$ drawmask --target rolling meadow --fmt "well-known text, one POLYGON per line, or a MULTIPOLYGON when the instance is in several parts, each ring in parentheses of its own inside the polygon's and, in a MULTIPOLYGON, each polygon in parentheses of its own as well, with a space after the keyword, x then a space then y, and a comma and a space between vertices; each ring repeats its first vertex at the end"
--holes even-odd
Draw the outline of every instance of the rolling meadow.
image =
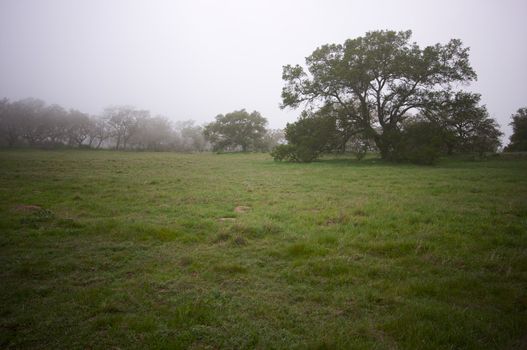
POLYGON ((0 348, 111 349, 125 348, 192 349, 485 349, 524 348, 527 342, 527 160, 494 158, 474 162, 459 158, 442 159, 434 167, 383 162, 371 155, 362 161, 330 156, 309 164, 275 162, 268 154, 180 154, 164 152, 58 151, 19 150, 0 151, 0 348))

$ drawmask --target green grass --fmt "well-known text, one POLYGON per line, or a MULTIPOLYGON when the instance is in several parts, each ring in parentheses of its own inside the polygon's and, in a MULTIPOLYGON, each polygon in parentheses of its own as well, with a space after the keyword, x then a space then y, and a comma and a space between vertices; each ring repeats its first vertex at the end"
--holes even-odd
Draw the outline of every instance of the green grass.
POLYGON ((371 158, 360 162, 343 159, 329 159, 309 164, 276 163, 264 154, 184 155, 168 153, 132 153, 76 151, 1 151, 0 160, 0 348, 129 348, 324 349, 343 348, 366 349, 487 349, 520 348, 527 343, 527 160, 495 160, 476 162, 445 160, 433 167, 387 164, 371 158), (20 205, 35 205, 42 209, 23 209, 20 205), (250 207, 244 212, 235 212, 237 206, 250 207))

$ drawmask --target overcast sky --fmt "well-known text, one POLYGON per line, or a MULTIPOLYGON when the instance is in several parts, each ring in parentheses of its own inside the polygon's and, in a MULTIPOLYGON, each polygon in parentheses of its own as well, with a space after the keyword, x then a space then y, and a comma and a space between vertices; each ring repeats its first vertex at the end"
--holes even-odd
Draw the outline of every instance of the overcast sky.
POLYGON ((99 113, 108 105, 128 104, 179 120, 194 119, 200 123, 210 121, 218 114, 244 108, 261 112, 270 122, 271 127, 284 127, 286 122, 294 121, 300 111, 279 110, 282 65, 301 63, 318 46, 328 43, 342 43, 345 39, 360 36, 368 31, 381 29, 412 30, 414 40, 421 45, 445 43, 452 38, 460 38, 471 50, 471 61, 479 79, 469 89, 480 93, 492 116, 496 118, 508 136, 510 115, 520 107, 527 106, 527 0, 447 1, 368 1, 342 0, 296 1, 206 0, 202 1, 64 0, 0 0, 0 96, 15 100, 29 96, 94 114, 99 113))

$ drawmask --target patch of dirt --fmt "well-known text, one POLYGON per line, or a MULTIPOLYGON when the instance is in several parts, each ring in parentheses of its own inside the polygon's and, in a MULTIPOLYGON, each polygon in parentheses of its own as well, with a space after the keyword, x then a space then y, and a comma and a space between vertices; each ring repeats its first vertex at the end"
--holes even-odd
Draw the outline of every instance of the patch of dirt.
POLYGON ((222 222, 233 222, 237 219, 229 217, 228 217, 224 217, 217 219, 222 222))
POLYGON ((251 208, 247 206, 237 206, 234 210, 235 212, 240 213, 244 213, 248 212, 251 208))
POLYGON ((18 206, 14 207, 14 211, 21 213, 33 213, 41 211, 43 208, 39 206, 35 205, 16 205, 18 206))
POLYGON ((182 257, 179 262, 180 266, 185 267, 189 266, 193 263, 193 259, 190 257, 182 257))

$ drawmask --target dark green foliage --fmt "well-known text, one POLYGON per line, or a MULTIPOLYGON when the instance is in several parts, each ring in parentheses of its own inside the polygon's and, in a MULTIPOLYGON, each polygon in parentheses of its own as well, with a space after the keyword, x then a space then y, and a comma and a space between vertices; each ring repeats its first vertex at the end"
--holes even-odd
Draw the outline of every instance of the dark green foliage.
POLYGON ((469 127, 460 131, 470 135, 461 135, 463 147, 478 152, 495 149, 500 134, 494 121, 479 107, 474 104, 480 101, 478 95, 455 91, 456 84, 473 81, 477 77, 469 62, 468 49, 464 47, 459 39, 452 39, 445 45, 438 44, 422 48, 410 41, 411 31, 398 32, 392 31, 372 31, 361 37, 347 40, 343 45, 331 44, 318 47, 306 60, 307 70, 298 65, 284 67, 282 76, 285 83, 282 92, 282 107, 296 108, 304 105, 325 115, 332 115, 337 122, 329 144, 334 151, 342 148, 355 134, 374 141, 383 159, 394 160, 401 158, 401 154, 394 154, 400 147, 399 133, 410 112, 418 112, 431 120, 439 115, 447 121, 444 126, 454 128, 461 125, 468 118, 476 118, 468 121, 469 127), (466 114, 458 103, 453 103, 460 96, 468 96, 469 107, 479 112, 466 114), (454 122, 457 117, 462 123, 454 122))
POLYGON ((204 135, 207 140, 212 143, 215 151, 233 151, 239 149, 244 152, 249 151, 261 150, 265 148, 265 143, 264 138, 266 134, 266 130, 267 120, 261 116, 259 112, 255 111, 250 114, 244 109, 232 112, 225 115, 218 115, 215 121, 205 126, 204 135))
POLYGON ((296 147, 294 145, 288 144, 283 144, 277 146, 272 149, 271 153, 270 153, 274 160, 279 161, 284 161, 282 160, 290 161, 294 161, 295 159, 295 151, 296 147))
POLYGON ((279 149, 277 155, 283 159, 291 160, 301 162, 310 162, 316 159, 323 151, 327 149, 330 142, 335 134, 335 123, 334 119, 328 116, 320 114, 312 114, 305 113, 294 123, 288 123, 285 129, 285 137, 289 144, 285 147, 279 149))
POLYGON ((440 128, 429 121, 423 120, 407 122, 402 132, 398 146, 399 148, 396 153, 400 160, 410 161, 412 163, 429 165, 435 163, 443 151, 444 141, 440 128))
POLYGON ((512 120, 510 124, 513 128, 513 132, 510 138, 510 144, 506 147, 506 151, 515 152, 523 152, 527 151, 527 107, 518 109, 516 113, 512 115, 512 120))
POLYGON ((494 119, 490 117, 485 106, 480 106, 481 95, 477 94, 462 92, 458 92, 454 96, 450 96, 444 101, 439 106, 431 103, 424 117, 430 120, 439 127, 438 131, 442 134, 448 154, 461 153, 474 153, 481 155, 486 152, 495 152, 501 143, 500 138, 503 134, 499 131, 499 127, 494 119))

